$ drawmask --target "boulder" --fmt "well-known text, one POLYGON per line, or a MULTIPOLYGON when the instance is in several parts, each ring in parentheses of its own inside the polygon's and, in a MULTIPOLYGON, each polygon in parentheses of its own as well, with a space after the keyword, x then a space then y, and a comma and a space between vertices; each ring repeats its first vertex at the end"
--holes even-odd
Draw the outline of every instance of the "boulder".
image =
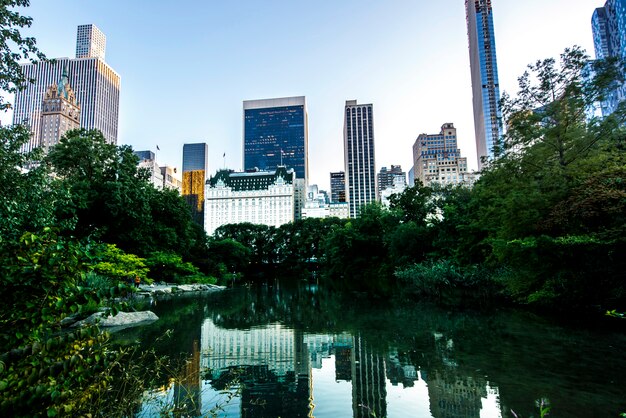
POLYGON ((97 323, 102 327, 118 327, 122 326, 126 327, 141 324, 147 322, 152 322, 159 319, 157 315, 150 311, 144 311, 140 312, 118 312, 118 314, 114 316, 104 316, 104 313, 100 312, 94 313, 89 317, 72 325, 74 327, 97 323))

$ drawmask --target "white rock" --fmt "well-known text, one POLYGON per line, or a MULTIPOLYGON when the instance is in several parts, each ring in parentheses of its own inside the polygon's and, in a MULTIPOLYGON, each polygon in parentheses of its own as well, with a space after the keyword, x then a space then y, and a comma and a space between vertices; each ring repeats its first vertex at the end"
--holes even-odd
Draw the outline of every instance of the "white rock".
POLYGON ((71 326, 74 327, 82 326, 86 324, 93 324, 97 322, 101 327, 113 327, 133 325, 145 322, 152 322, 159 319, 157 315, 150 311, 144 311, 140 312, 118 312, 118 314, 114 316, 106 316, 101 312, 94 313, 89 317, 71 326))

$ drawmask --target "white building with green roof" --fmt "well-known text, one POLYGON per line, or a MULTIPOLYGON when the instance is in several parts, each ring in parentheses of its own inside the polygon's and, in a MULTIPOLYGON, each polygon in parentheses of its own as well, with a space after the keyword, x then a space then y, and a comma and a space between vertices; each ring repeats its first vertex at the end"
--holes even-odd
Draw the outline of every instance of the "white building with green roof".
POLYGON ((295 195, 294 186, 295 174, 293 170, 288 170, 283 165, 272 171, 235 172, 231 170, 223 170, 219 171, 207 181, 205 191, 205 216, 204 223, 207 234, 212 235, 216 229, 223 225, 249 222, 255 224, 259 224, 278 227, 284 224, 295 221, 295 195))

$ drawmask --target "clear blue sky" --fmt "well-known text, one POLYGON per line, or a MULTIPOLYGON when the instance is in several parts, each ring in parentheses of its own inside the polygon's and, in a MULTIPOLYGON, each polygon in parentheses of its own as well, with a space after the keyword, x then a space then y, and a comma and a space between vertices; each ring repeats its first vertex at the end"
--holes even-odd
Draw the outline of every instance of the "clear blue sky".
MULTIPOLYGON (((411 166, 413 141, 421 133, 437 133, 444 122, 453 122, 457 128, 462 155, 467 156, 470 168, 476 167, 467 33, 463 0, 420 1, 416 0, 324 0, 310 1, 286 0, 191 0, 178 2, 155 0, 33 0, 25 13, 36 19, 28 34, 37 38, 39 47, 50 57, 74 57, 76 26, 93 22, 107 35, 107 61, 122 77, 119 143, 132 145, 136 150, 160 148, 158 162, 180 167, 183 142, 205 142, 209 143, 211 172, 223 166, 223 152, 229 169, 242 167, 242 100, 304 95, 308 100, 310 181, 328 189, 330 171, 343 170, 343 106, 349 98, 374 105, 377 168, 399 163, 407 171, 411 166)), ((590 21, 594 9, 605 4, 599 0, 492 0, 501 91, 516 93, 516 81, 530 61, 559 55, 566 46, 580 45, 593 55, 590 21)), ((10 120, 10 115, 2 115, 3 124, 10 120)))

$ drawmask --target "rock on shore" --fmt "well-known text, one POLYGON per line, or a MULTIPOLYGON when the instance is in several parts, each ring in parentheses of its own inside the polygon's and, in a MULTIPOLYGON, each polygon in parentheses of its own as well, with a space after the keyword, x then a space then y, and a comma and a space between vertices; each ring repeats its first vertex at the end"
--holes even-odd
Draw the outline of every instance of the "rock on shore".
POLYGON ((178 293, 200 292, 217 291, 225 289, 227 287, 207 284, 191 284, 185 285, 163 284, 158 284, 156 285, 140 285, 138 295, 148 296, 163 295, 168 295, 178 293))
POLYGON ((141 312, 119 312, 114 316, 107 316, 102 312, 98 312, 93 314, 87 318, 72 325, 72 327, 79 327, 88 324, 93 324, 97 322, 100 327, 124 327, 137 325, 155 321, 159 319, 157 315, 150 311, 143 311, 141 312))

